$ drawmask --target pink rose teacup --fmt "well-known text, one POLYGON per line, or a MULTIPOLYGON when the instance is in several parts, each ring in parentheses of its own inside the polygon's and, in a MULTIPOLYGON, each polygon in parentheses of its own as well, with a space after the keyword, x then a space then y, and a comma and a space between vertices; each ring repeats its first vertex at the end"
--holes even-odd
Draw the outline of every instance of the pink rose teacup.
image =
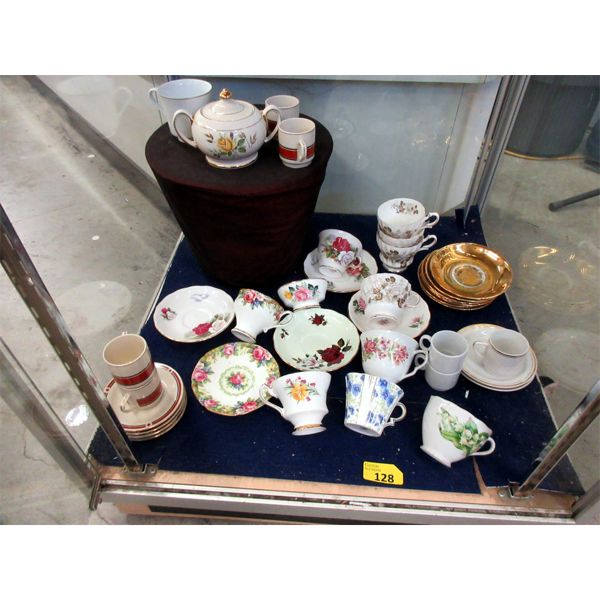
POLYGON ((279 303, 272 298, 256 290, 244 288, 240 290, 234 304, 236 319, 236 325, 232 332, 238 339, 255 344, 257 335, 284 324, 289 321, 284 317, 291 315, 291 311, 285 311, 279 303))
POLYGON ((318 307, 325 298, 327 290, 327 282, 323 279, 304 279, 290 282, 281 286, 278 290, 278 295, 286 306, 295 310, 318 307))

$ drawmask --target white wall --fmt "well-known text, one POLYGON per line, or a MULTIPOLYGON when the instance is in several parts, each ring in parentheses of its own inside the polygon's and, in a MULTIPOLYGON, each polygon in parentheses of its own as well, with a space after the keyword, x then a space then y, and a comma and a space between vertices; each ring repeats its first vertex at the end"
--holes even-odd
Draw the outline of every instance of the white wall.
MULTIPOLYGON (((378 205, 389 198, 402 196, 419 199, 431 210, 445 211, 461 204, 464 200, 499 84, 499 78, 482 76, 435 78, 348 78, 283 78, 213 77, 204 77, 213 84, 213 98, 216 99, 221 88, 228 87, 236 97, 255 103, 263 103, 266 97, 278 93, 293 94, 300 98, 302 112, 317 119, 328 128, 334 140, 334 149, 317 207, 319 211, 374 214, 378 205)), ((163 76, 42 76, 41 80, 143 170, 151 175, 143 153, 147 139, 161 123, 160 114, 147 97, 147 90, 167 79, 163 76)))

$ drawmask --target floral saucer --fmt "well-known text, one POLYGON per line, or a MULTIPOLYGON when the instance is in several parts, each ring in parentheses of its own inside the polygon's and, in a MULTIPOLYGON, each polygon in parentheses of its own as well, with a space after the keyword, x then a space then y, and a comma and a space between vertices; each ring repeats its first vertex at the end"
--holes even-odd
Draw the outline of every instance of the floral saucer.
POLYGON ((180 289, 168 295, 159 302, 154 310, 153 319, 155 327, 164 337, 177 342, 192 343, 207 340, 224 331, 234 318, 234 301, 229 295, 220 289, 209 286, 193 286, 180 289))
MULTIPOLYGON (((396 326, 389 326, 390 330, 402 333, 412 338, 416 338, 422 334, 428 327, 430 320, 430 311, 428 306, 423 297, 413 290, 413 293, 419 298, 419 302, 413 307, 404 307, 402 311, 402 316, 399 322, 396 326)), ((366 302, 359 291, 352 296, 348 306, 348 310, 350 318, 359 331, 363 332, 374 328, 368 324, 365 314, 366 302)))
POLYGON ((338 279, 332 280, 328 280, 318 271, 317 265, 319 261, 319 249, 317 248, 308 254, 304 262, 304 270, 307 277, 327 280, 327 290, 331 292, 337 292, 341 293, 359 291, 362 280, 370 275, 377 273, 378 268, 375 258, 365 250, 362 251, 362 260, 357 258, 346 267, 346 271, 344 275, 338 279))
POLYGON ((274 347, 281 359, 287 364, 298 370, 305 371, 309 370, 332 371, 342 368, 354 358, 360 346, 359 336, 355 327, 347 317, 333 310, 316 307, 294 312, 291 321, 286 325, 279 328, 274 334, 274 347))
POLYGON ((259 392, 263 383, 269 385, 280 376, 279 366, 270 353, 263 347, 245 342, 236 342, 223 345, 213 349, 200 358, 192 374, 192 389, 194 394, 204 408, 212 412, 227 416, 240 416, 254 411, 263 405, 259 392))

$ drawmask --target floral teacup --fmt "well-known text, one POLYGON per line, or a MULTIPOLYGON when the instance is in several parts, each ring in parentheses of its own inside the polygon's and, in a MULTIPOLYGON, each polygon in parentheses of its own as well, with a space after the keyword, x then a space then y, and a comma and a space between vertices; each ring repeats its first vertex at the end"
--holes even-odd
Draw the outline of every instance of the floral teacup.
POLYGON ((257 335, 288 322, 284 317, 291 315, 291 311, 284 311, 282 306, 272 298, 255 290, 249 289, 241 289, 234 303, 234 307, 236 318, 236 327, 232 329, 232 334, 242 341, 255 343, 257 335))
POLYGON ((347 269, 356 259, 360 259, 362 252, 362 245, 359 239, 347 232, 335 229, 322 230, 319 236, 318 256, 319 258, 317 268, 320 274, 324 276, 327 280, 343 277, 347 269))
POLYGON ((325 298, 327 290, 327 281, 323 279, 305 279, 290 282, 281 286, 278 290, 278 295, 286 306, 295 310, 318 307, 325 298))
POLYGON ((263 403, 277 411, 294 426, 293 436, 308 435, 321 432, 325 430, 321 423, 328 411, 326 403, 327 392, 331 381, 331 374, 321 371, 298 371, 281 377, 272 382, 270 386, 263 384, 260 390, 260 396, 263 403), (268 396, 276 397, 280 400, 282 407, 270 402, 268 396))
POLYGON ((395 383, 412 376, 419 370, 424 369, 428 361, 427 351, 421 349, 415 340, 401 333, 387 330, 370 330, 361 334, 362 362, 365 373, 387 379, 395 383), (408 371, 414 359, 415 366, 409 373, 408 371))
POLYGON ((366 304, 365 315, 370 325, 374 328, 385 328, 397 324, 401 317, 404 306, 412 308, 420 302, 420 297, 412 291, 411 286, 407 279, 399 275, 388 273, 379 273, 365 278, 361 284, 361 295, 366 304))
POLYGON ((491 454, 495 448, 495 443, 491 436, 492 431, 487 425, 459 406, 439 396, 431 396, 424 413, 422 423, 422 432, 423 444, 421 448, 424 452, 445 466, 450 467, 455 462, 471 456, 483 456, 491 454), (490 447, 484 451, 479 450, 486 442, 490 442, 490 447))
POLYGON ((423 232, 424 229, 431 227, 439 221, 439 214, 435 212, 428 213, 422 203, 412 199, 406 198, 394 198, 383 203, 378 207, 377 214, 379 227, 383 233, 392 238, 408 239, 416 236, 423 232))
POLYGON ((406 408, 400 401, 404 393, 398 385, 386 379, 363 373, 348 373, 346 377, 346 407, 344 424, 348 428, 358 433, 374 437, 379 437, 385 428, 392 425, 406 417, 406 408), (402 412, 398 418, 391 418, 392 411, 400 405, 402 412))

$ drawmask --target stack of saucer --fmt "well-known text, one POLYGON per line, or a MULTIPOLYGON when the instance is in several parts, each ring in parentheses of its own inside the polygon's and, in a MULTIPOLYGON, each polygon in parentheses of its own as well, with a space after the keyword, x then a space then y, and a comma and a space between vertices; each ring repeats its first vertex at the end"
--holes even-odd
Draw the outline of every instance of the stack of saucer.
POLYGON ((156 368, 161 380, 163 390, 161 396, 150 406, 143 408, 133 409, 126 412, 122 410, 123 398, 119 387, 113 378, 109 381, 104 390, 110 405, 121 424, 129 439, 133 441, 143 441, 157 438, 171 430, 179 422, 185 411, 187 404, 187 397, 182 380, 178 373, 168 365, 155 363, 156 368))
POLYGON ((406 198, 397 198, 385 202, 379 206, 377 213, 378 220, 377 241, 380 252, 380 258, 387 271, 398 273, 403 272, 413 261, 416 254, 432 247, 437 241, 437 237, 433 235, 424 236, 425 229, 429 228, 439 221, 439 214, 426 212, 425 207, 418 201, 406 198))
POLYGON ((431 298, 443 306, 460 310, 475 310, 487 306, 510 287, 512 280, 512 270, 506 259, 496 252, 482 245, 470 243, 455 243, 431 252, 419 265, 418 276, 422 290, 431 298))

